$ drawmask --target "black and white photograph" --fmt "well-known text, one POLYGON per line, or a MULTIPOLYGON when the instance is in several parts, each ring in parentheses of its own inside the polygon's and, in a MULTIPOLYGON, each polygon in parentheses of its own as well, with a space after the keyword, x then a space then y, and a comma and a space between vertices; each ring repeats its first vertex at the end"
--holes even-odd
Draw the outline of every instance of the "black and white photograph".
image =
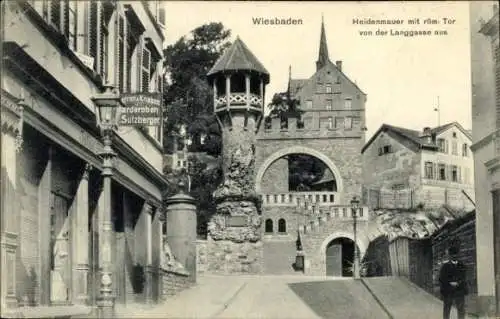
POLYGON ((1 122, 0 317, 9 318, 322 319, 433 319, 500 318, 500 80, 499 7, 497 1, 265 1, 81 0, 6 0, 1 2, 1 122))

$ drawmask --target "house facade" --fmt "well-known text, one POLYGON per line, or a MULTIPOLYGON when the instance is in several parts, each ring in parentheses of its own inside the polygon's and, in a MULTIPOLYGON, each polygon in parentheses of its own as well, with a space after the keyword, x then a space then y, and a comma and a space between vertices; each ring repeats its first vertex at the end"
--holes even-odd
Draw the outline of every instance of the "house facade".
POLYGON ((498 172, 500 149, 499 131, 500 127, 500 82, 499 15, 498 6, 492 1, 470 3, 471 74, 472 86, 472 123, 473 141, 472 148, 475 164, 475 189, 477 206, 476 225, 477 274, 479 302, 482 312, 492 314, 496 305, 496 316, 500 315, 500 231, 500 176, 498 172))
POLYGON ((372 207, 389 208, 414 208, 419 207, 434 208, 446 205, 467 211, 474 208, 474 168, 472 155, 470 149, 471 143, 471 135, 458 123, 454 122, 433 128, 424 128, 421 132, 384 124, 365 145, 362 150, 363 158, 364 198, 372 207))
POLYGON ((116 303, 126 303, 136 299, 153 300, 159 293, 157 287, 162 245, 162 195, 166 182, 162 174, 162 133, 160 127, 120 127, 112 133, 112 146, 115 156, 111 187, 103 187, 103 143, 97 121, 97 110, 92 98, 104 91, 104 85, 112 85, 122 93, 161 92, 163 73, 164 10, 156 1, 10 1, 2 3, 2 49, 3 63, 1 100, 2 120, 1 298, 2 314, 31 307, 33 311, 43 311, 37 306, 51 306, 45 316, 51 317, 51 307, 66 307, 65 313, 71 314, 75 306, 95 306, 101 280, 99 272, 101 254, 107 248, 112 254, 112 291, 116 303), (98 239, 105 226, 102 219, 104 198, 111 198, 112 235, 110 246, 105 245, 98 239), (138 268, 142 269, 144 277, 139 284, 133 280, 138 268))

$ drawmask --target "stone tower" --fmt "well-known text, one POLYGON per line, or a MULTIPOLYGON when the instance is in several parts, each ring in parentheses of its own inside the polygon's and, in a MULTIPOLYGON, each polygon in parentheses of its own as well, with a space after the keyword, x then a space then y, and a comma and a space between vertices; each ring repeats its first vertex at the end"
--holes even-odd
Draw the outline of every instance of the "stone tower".
POLYGON ((223 167, 224 181, 214 194, 217 205, 217 211, 209 223, 208 254, 208 271, 226 273, 259 273, 261 269, 262 250, 260 241, 261 237, 260 230, 261 220, 258 197, 255 191, 255 178, 254 174, 256 134, 260 125, 264 110, 264 103, 265 85, 269 83, 269 73, 238 36, 233 44, 226 50, 207 75, 214 92, 214 110, 221 128, 223 137, 223 167))

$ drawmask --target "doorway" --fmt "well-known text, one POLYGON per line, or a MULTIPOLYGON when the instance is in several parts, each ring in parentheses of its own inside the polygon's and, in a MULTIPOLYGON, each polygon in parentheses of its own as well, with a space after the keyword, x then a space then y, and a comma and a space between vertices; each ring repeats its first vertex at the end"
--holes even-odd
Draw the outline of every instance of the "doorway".
POLYGON ((326 276, 351 277, 353 274, 352 268, 354 257, 354 241, 348 238, 341 237, 343 238, 337 238, 331 241, 328 245, 326 249, 326 276))
POLYGON ((69 200, 67 196, 52 192, 50 200, 50 289, 50 304, 68 304, 70 299, 71 276, 70 235, 70 219, 68 218, 69 200))

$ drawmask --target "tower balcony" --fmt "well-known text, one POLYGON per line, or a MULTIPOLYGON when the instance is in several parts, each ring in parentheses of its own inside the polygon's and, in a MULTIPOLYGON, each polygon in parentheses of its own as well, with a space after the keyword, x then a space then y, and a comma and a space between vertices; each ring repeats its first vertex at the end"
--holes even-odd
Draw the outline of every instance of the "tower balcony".
POLYGON ((218 96, 215 101, 216 110, 227 107, 228 98, 229 96, 229 103, 231 108, 240 108, 238 107, 246 108, 248 104, 251 107, 256 108, 260 110, 262 109, 262 97, 256 94, 250 93, 247 96, 247 93, 229 93, 231 94, 218 96))

